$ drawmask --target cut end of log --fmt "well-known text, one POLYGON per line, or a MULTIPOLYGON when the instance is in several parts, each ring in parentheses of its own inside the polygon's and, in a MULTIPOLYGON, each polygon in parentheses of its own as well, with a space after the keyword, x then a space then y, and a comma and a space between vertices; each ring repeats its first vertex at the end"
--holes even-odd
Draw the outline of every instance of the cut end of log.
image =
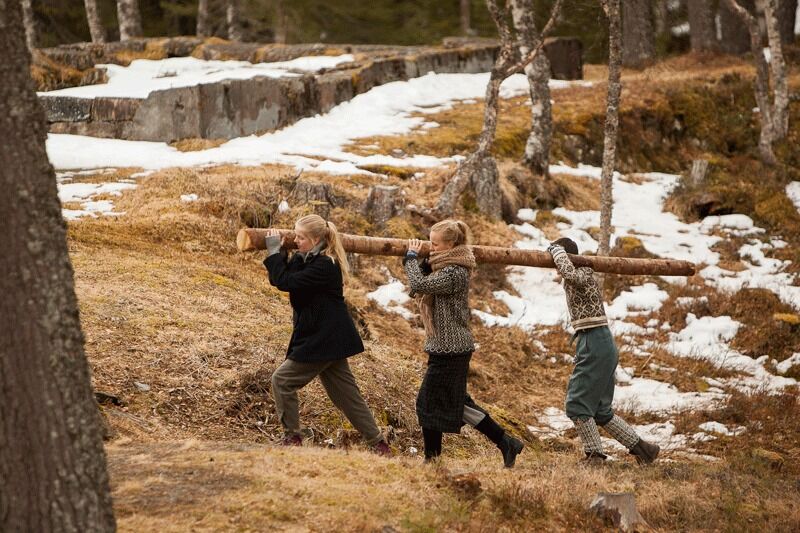
POLYGON ((251 239, 247 229, 243 228, 238 232, 236 240, 237 248, 241 251, 251 251, 257 249, 251 239))

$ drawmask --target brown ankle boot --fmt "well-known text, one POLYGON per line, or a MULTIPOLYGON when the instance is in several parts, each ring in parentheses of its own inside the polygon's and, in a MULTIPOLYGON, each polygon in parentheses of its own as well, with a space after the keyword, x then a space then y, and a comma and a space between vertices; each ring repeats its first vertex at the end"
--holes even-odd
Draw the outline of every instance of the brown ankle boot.
POLYGON ((654 462, 658 456, 661 448, 655 444, 647 442, 640 438, 634 447, 630 449, 629 453, 635 456, 638 463, 641 464, 649 464, 654 462))

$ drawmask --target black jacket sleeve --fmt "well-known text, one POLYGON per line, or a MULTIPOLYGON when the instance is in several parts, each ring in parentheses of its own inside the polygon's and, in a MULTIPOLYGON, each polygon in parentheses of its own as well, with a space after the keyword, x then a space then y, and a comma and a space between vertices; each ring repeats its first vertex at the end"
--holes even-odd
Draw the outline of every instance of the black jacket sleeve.
POLYGON ((302 270, 295 272, 290 272, 285 257, 280 254, 273 254, 265 259, 264 264, 268 271, 270 283, 281 291, 289 292, 297 290, 310 289, 322 289, 330 286, 336 276, 337 268, 332 259, 326 256, 320 256, 306 265, 302 270))

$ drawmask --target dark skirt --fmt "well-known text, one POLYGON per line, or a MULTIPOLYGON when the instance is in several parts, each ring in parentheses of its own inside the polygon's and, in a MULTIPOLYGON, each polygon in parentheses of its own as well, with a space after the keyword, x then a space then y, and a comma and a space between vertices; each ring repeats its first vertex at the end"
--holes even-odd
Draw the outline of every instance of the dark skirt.
POLYGON ((463 415, 465 404, 482 411, 471 399, 467 394, 467 376, 472 352, 443 355, 431 353, 429 357, 427 369, 417 397, 416 410, 420 426, 427 429, 449 433, 459 433, 461 428, 464 424, 463 415))

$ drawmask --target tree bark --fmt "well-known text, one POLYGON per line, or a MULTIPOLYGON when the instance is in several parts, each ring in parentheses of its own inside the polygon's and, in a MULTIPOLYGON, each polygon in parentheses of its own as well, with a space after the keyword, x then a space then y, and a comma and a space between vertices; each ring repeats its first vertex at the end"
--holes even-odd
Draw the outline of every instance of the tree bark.
MULTIPOLYGON (((738 55, 742 55, 750 50, 750 40, 748 27, 725 0, 721 0, 719 4, 720 29, 721 37, 719 45, 721 50, 727 54, 738 55)), ((740 5, 751 12, 754 10, 754 0, 739 0, 740 5)))
POLYGON ((240 14, 240 0, 227 0, 227 5, 226 14, 228 39, 232 41, 242 41, 243 37, 240 14))
POLYGON ((6 2, 0 12, 0 52, 3 58, 0 68, 0 130, 5 133, 0 148, 0 216, 4 225, 0 237, 0 295, 0 435, 0 531, 60 532, 65 531, 109 532, 115 529, 98 408, 93 395, 66 240, 66 228, 57 194, 56 180, 45 149, 47 130, 43 111, 38 102, 30 73, 30 56, 25 46, 20 2, 6 2))
POLYGON ((26 42, 29 51, 33 52, 37 46, 37 35, 34 14, 32 4, 32 0, 22 0, 23 22, 24 22, 26 42))
POLYGON ((142 37, 143 34, 141 17, 138 2, 138 0, 117 0, 117 15, 121 42, 133 38, 142 37))
MULTIPOLYGON (((553 130, 551 97, 549 87, 550 74, 551 68, 546 54, 539 54, 530 64, 525 67, 525 72, 528 78, 531 101, 531 131, 528 137, 523 158, 524 163, 535 175, 549 176, 549 154, 553 130)), ((512 14, 520 39, 519 53, 524 56, 535 47, 540 38, 535 25, 533 0, 512 0, 512 14)))
POLYGON ((793 44, 795 41, 795 27, 798 4, 798 0, 779 0, 779 6, 778 17, 780 28, 781 40, 783 44, 793 44))
POLYGON ((622 26, 623 53, 622 58, 624 66, 640 68, 653 61, 655 57, 655 34, 653 30, 653 25, 650 0, 624 0, 622 10, 624 19, 622 26))
POLYGON ((471 0, 460 0, 460 25, 461 35, 468 36, 473 34, 471 27, 471 0))
POLYGON ((697 52, 715 51, 717 49, 716 32, 713 10, 712 0, 688 0, 688 16, 690 27, 690 41, 692 51, 697 52))
POLYGON ((668 10, 667 0, 656 0, 655 2, 653 16, 656 35, 661 35, 670 30, 668 27, 669 20, 669 8, 668 10))
POLYGON ((512 75, 523 71, 542 51, 545 37, 550 33, 558 17, 563 0, 557 0, 553 5, 550 18, 541 33, 540 39, 528 53, 515 62, 519 39, 509 25, 507 13, 500 10, 496 0, 486 0, 487 6, 498 30, 501 42, 500 50, 490 73, 490 79, 486 90, 483 127, 476 150, 461 163, 441 194, 432 218, 451 215, 454 210, 457 200, 469 184, 475 189, 477 203, 481 212, 495 218, 499 218, 501 214, 501 193, 496 162, 491 154, 491 148, 495 137, 497 122, 499 89, 502 81, 512 75))
POLYGON ((87 19, 91 36, 92 43, 106 43, 106 32, 103 26, 98 5, 96 0, 84 0, 85 9, 87 14, 87 19))
POLYGON ((374 224, 379 227, 384 226, 388 220, 396 216, 402 212, 405 204, 405 196, 404 191, 397 186, 376 185, 371 188, 366 201, 362 210, 363 214, 374 224))
POLYGON ((590 505, 589 509, 609 522, 615 527, 624 532, 642 531, 646 531, 651 529, 638 510, 636 504, 634 493, 598 493, 590 505))
POLYGON ((198 37, 207 37, 211 36, 208 0, 199 0, 198 5, 196 29, 196 33, 198 37))
POLYGON ((621 82, 621 68, 622 58, 620 0, 600 0, 609 21, 609 66, 607 96, 607 105, 604 132, 604 145, 601 178, 601 205, 599 255, 608 255, 610 248, 611 224, 613 205, 613 180, 616 157, 616 148, 618 133, 620 96, 622 87, 621 82))
MULTIPOLYGON (((631 275, 692 276, 695 272, 695 266, 691 262, 668 259, 650 259, 570 255, 571 259, 576 266, 589 266, 598 272, 631 275)), ((474 245, 470 247, 479 263, 512 265, 546 268, 555 268, 552 258, 548 252, 513 248, 474 245)), ((404 239, 386 238, 341 234, 342 243, 346 252, 370 255, 404 256, 407 250, 408 240, 404 239)), ((239 231, 237 238, 237 246, 240 251, 265 250, 264 238, 269 230, 246 228, 239 231)), ((294 235, 293 230, 279 229, 289 249, 296 247, 293 241, 294 235)), ((426 257, 430 251, 430 242, 425 242, 419 256, 426 257)))
POLYGON ((725 6, 743 21, 749 32, 751 52, 756 69, 755 96, 758 104, 761 127, 759 139, 759 149, 762 161, 770 166, 778 163, 773 148, 773 143, 784 138, 788 132, 788 88, 786 76, 786 69, 777 17, 777 0, 764 0, 764 13, 771 60, 768 64, 763 52, 764 36, 756 16, 742 6, 741 0, 724 0, 725 6), (770 101, 770 71, 772 75, 772 86, 774 90, 774 98, 770 101))
POLYGON ((276 43, 285 44, 288 42, 288 23, 287 14, 285 8, 284 0, 275 0, 275 18, 274 39, 276 43))

